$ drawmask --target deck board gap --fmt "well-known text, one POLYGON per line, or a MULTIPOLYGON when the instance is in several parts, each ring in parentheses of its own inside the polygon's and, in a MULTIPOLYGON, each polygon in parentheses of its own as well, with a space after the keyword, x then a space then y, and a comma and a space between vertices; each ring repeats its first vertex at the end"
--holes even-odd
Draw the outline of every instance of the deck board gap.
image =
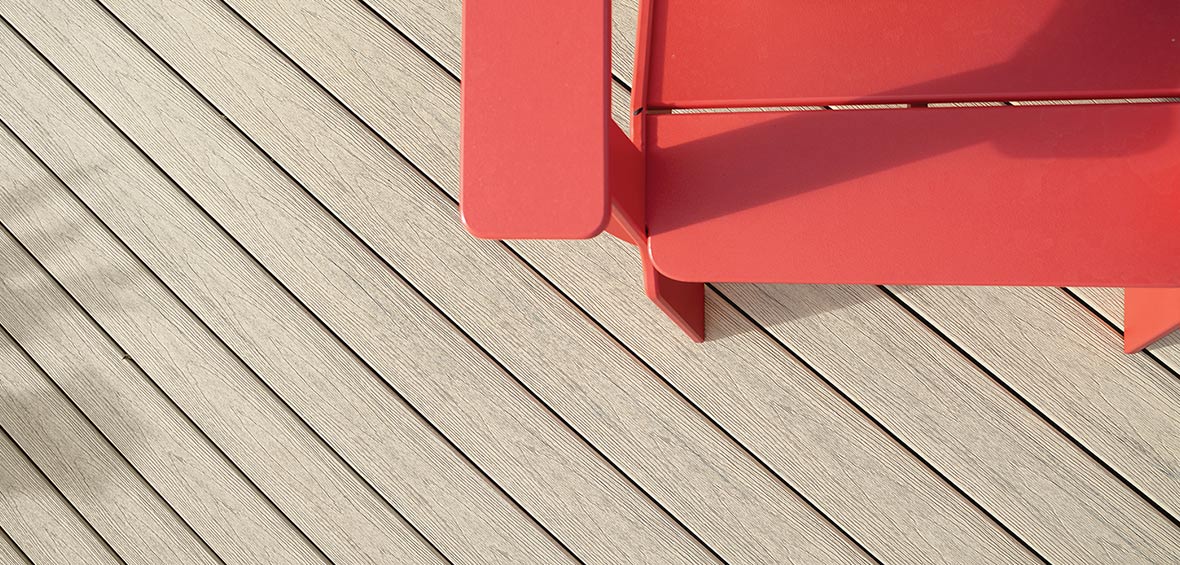
MULTIPOLYGON (((682 392, 644 360, 621 339, 615 335, 535 266, 527 260, 508 242, 500 241, 500 245, 571 306, 626 352, 633 360, 642 365, 680 399, 687 404, 761 467, 768 472, 853 544, 879 564, 880 559, 786 480, 782 475, 768 465, 682 392)), ((509 375, 539 403, 663 512, 710 552, 721 560, 720 555, 695 532, 686 525, 620 467, 597 448, 578 430, 529 387, 447 313, 415 286, 330 209, 321 202, 321 206, 372 253, 451 324, 487 357, 509 375)), ((218 0, 231 12, 308 80, 328 96, 354 119, 424 178, 443 196, 458 207, 458 200, 445 190, 438 181, 415 163, 383 134, 236 10, 224 0, 218 0)), ((365 3, 366 7, 455 79, 459 79, 377 12, 365 3)), ((308 190, 308 194, 319 203, 320 199, 308 190)), ((615 76, 614 81, 625 84, 615 76)))
MULTIPOLYGON (((219 335, 154 271, 146 263, 131 247, 127 245, 105 221, 69 187, 68 183, 23 141, 12 128, 0 119, 0 125, 24 146, 27 151, 69 191, 73 199, 83 206, 92 217, 102 226, 104 230, 118 241, 128 253, 168 291, 191 315, 265 387, 272 396, 276 399, 337 459, 374 494, 386 505, 438 555, 448 562, 452 561, 414 524, 368 479, 312 426, 283 398, 219 335)), ((116 131, 132 147, 164 177, 167 181, 190 201, 205 217, 214 226, 230 241, 235 245, 267 275, 271 277, 285 292, 290 293, 289 289, 276 277, 248 250, 239 242, 198 202, 194 199, 149 155, 99 108, 82 90, 0 13, 0 20, 49 66, 53 69, 60 79, 65 83, 116 131)), ((337 340, 344 342, 324 324, 313 311, 310 315, 337 340)), ((309 312, 311 312, 302 301, 291 292, 293 299, 309 312)), ((312 547, 323 553, 321 548, 313 542, 312 547)), ((300 528, 295 529, 307 537, 300 528)), ((66 291, 73 301, 73 295, 66 291)), ((345 348, 352 351, 346 343, 345 348)), ((287 514, 280 512, 285 518, 287 514)), ((11 233, 4 227, 5 232, 11 233)))
MULTIPOLYGON (((66 504, 74 515, 114 558, 124 565, 128 562, 116 551, 110 543, 87 519, 77 507, 51 479, 29 454, 4 427, 0 424, 0 432, 16 449, 25 460, 52 489, 59 499, 66 504)), ((0 324, 0 333, 2 337, 10 340, 31 363, 36 364, 19 345, 7 329, 0 324)))
MULTIPOLYGON (((197 432, 205 443, 259 496, 326 561, 332 561, 318 544, 313 541, 240 467, 179 404, 164 389, 90 312, 77 298, 48 268, 9 227, 0 222, 0 227, 28 256, 37 266, 71 301, 106 339, 123 354, 123 359, 135 367, 136 372, 197 432)), ((195 319, 203 322, 181 298, 177 295, 131 249, 87 204, 80 199, 66 181, 61 177, 6 123, 0 118, 0 126, 16 140, 30 157, 44 170, 63 186, 74 201, 87 211, 99 226, 125 251, 132 257, 195 319)), ((202 327, 233 355, 237 355, 207 326, 202 327)), ((241 359, 237 358, 242 365, 248 367, 241 359)), ((58 387, 64 396, 65 391, 58 387)))
MULTIPOLYGON (((66 400, 69 405, 119 458, 148 490, 167 508, 169 512, 201 545, 218 562, 226 565, 225 561, 176 509, 170 501, 159 492, 155 485, 151 483, 123 452, 77 403, 25 348, 20 342, 7 328, 0 324, 0 333, 10 340, 25 359, 32 364, 44 379, 66 400)), ((6 226, 0 224, 0 230, 17 244, 59 288, 63 290, 93 324, 93 319, 60 284, 24 246, 6 226)), ((125 350, 110 338, 106 331, 95 324, 117 349, 124 355, 124 359, 129 359, 125 350)), ((151 381, 136 365, 137 373, 151 381)))
POLYGON ((827 377, 819 369, 777 336, 721 290, 711 283, 706 286, 714 292, 731 307, 783 350, 788 355, 793 358, 819 379, 834 393, 856 409, 861 415, 884 433, 894 442, 933 473, 942 481, 985 516, 998 528, 1016 541, 1044 564, 1051 563, 1030 544, 990 511, 966 492, 926 458, 827 377))
POLYGON ((0 526, 0 545, 5 545, 11 548, 17 558, 22 560, 23 563, 27 565, 34 565, 31 559, 28 555, 12 537, 8 533, 3 526, 0 526))
MULTIPOLYGON (((103 115, 137 151, 138 151, 214 225, 247 256, 309 315, 315 320, 319 327, 335 340, 372 374, 406 407, 425 425, 459 455, 516 508, 526 516, 568 555, 581 562, 581 558, 482 468, 400 391, 313 310, 226 228, 143 149, 104 114, 103 115)), ((257 151, 337 222, 338 226, 376 258, 397 278, 453 326, 460 334, 502 368, 501 364, 488 354, 485 349, 421 291, 345 223, 312 192, 226 115, 226 122, 257 151)), ((146 50, 212 109, 225 116, 213 102, 99 0, 102 9, 112 18, 146 50)), ((244 24, 284 57, 284 53, 226 3, 225 7, 244 24)), ((437 553, 446 557, 433 542, 398 510, 393 508, 437 553)), ((312 77, 304 72, 307 79, 322 88, 312 77)), ((88 102, 97 110, 97 106, 87 98, 88 102)), ((82 92, 70 82, 77 92, 82 92)), ((292 62, 303 73, 302 68, 292 62)))
POLYGON ((971 354, 955 340, 944 332, 934 323, 923 316, 912 306, 892 290, 882 286, 881 290, 930 331, 939 337, 958 353, 1024 405, 1029 410, 1036 415, 1058 434, 1094 461, 1102 468, 1146 503, 1175 527, 1180 528, 1180 521, 1130 480, 1097 455, 1081 441, 1072 435, 1031 401, 1017 391, 1006 381, 984 363, 971 354))

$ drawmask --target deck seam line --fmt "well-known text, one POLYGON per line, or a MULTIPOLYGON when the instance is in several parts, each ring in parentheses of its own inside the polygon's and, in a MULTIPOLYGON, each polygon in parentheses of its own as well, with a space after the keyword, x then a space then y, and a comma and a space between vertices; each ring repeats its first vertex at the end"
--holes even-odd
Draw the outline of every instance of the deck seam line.
MULTIPOLYGON (((191 308, 131 247, 122 240, 104 220, 67 185, 62 182, 71 196, 122 248, 127 253, 170 295, 177 301, 199 326, 213 338, 238 363, 255 378, 276 401, 304 427, 306 431, 322 445, 363 484, 386 505, 391 505, 372 485, 341 456, 333 449, 331 445, 294 410, 278 393, 191 308)), ((53 176, 61 181, 56 172, 43 164, 53 176)), ((276 508, 290 522, 290 518, 275 504, 276 508)), ((396 508, 391 508, 398 517, 405 521, 396 508)), ((253 486, 253 481, 243 472, 253 486)), ((9 128, 1 120, 0 125, 9 128)), ((302 530, 295 526, 301 533, 302 530)), ((318 547, 313 541, 313 546, 318 547)), ((269 496, 263 494, 269 500, 269 496)))
POLYGON ((1024 396, 1018 393, 1016 389, 989 368, 980 360, 969 354, 967 350, 937 327, 933 322, 927 320, 894 292, 884 287, 879 287, 890 297, 904 308, 930 331, 944 339, 956 351, 987 376, 1018 400, 1062 437, 1096 462, 1106 471, 1176 527, 1180 528, 1180 521, 1118 471, 1088 448, 1083 442, 1076 438, 1024 396))
MULTIPOLYGON (((379 372, 297 295, 236 238, 201 204, 193 197, 124 132, 125 137, 176 187, 214 225, 265 273, 318 324, 320 328, 339 344, 373 376, 374 376, 435 435, 477 471, 489 484, 575 560, 583 561, 558 539, 526 509, 465 453, 379 372)), ((161 64, 209 107, 224 117, 226 122, 256 150, 330 215, 334 216, 303 184, 282 167, 233 121, 117 16, 100 0, 93 0, 161 64)), ((408 285, 408 281, 395 269, 392 274, 408 285)), ((438 551, 443 554, 419 529, 420 535, 438 551)), ((357 238, 346 226, 340 225, 345 232, 357 238)), ((373 253, 364 240, 358 240, 369 252, 373 253)), ((418 290, 409 284, 410 289, 418 290)))
MULTIPOLYGON (((499 241, 500 244, 571 305, 596 326, 606 335, 657 378, 683 401, 694 408, 708 422, 730 440, 734 442, 742 451, 783 484, 813 511, 828 522, 841 534, 867 555, 879 563, 882 562, 846 531, 793 486, 742 443, 737 441, 734 436, 666 379, 619 338, 607 329, 586 310, 521 255, 507 242, 499 241)), ((454 204, 459 205, 457 201, 438 184, 431 176, 427 174, 388 140, 333 93, 295 62, 264 35, 255 29, 256 33, 261 37, 303 74, 309 80, 322 90, 364 127, 379 139, 417 172, 420 176, 454 204)), ((667 512, 669 516, 714 555, 721 559, 720 555, 653 497, 637 484, 612 461, 603 454, 570 424, 566 423, 571 429, 635 486, 642 493, 648 496, 658 507, 667 512)), ((546 403, 534 394, 531 389, 510 371, 473 338, 469 337, 475 345, 508 373, 542 404, 564 423, 564 419, 546 403)), ((466 331, 437 306, 430 302, 443 315, 464 335, 468 335, 466 331)), ((244 17, 226 3, 226 0, 220 0, 232 12, 245 21, 244 17)), ((342 220, 345 229, 351 230, 342 220)))
POLYGON ((975 499, 924 456, 902 439, 868 410, 832 381, 794 349, 767 329, 748 312, 711 283, 706 285, 715 292, 728 304, 747 320, 753 324, 791 357, 800 363, 805 369, 813 374, 837 395, 846 401, 898 445, 981 513, 1002 531, 1011 537, 1043 563, 1049 565, 1049 561, 1023 538, 1012 530, 1001 520, 975 499))
MULTIPOLYGON (((825 519, 866 554, 879 563, 879 559, 866 548, 831 517, 787 481, 784 477, 758 456, 732 433, 718 422, 705 410, 675 386, 621 339, 609 330, 563 290, 526 259, 510 243, 499 241, 504 247, 579 311, 583 315, 631 355, 685 402, 691 406, 709 422, 763 468, 774 476, 814 511, 825 519)), ((357 115, 358 120, 396 151, 445 196, 457 205, 457 201, 448 193, 431 177, 405 156, 364 120, 357 115)), ((374 10, 363 0, 358 0, 375 13, 382 20, 453 78, 460 82, 458 78, 421 46, 411 40, 394 25, 374 10)), ((739 308, 715 287, 708 285, 728 303, 753 323, 766 335, 777 341, 764 327, 739 308)), ((1006 527, 984 510, 985 515, 989 516, 1007 533, 1028 549, 1042 561, 1048 563, 1043 557, 1031 549, 1025 541, 1014 534, 1006 527)), ((893 433, 870 416, 869 421, 877 425, 888 435, 903 445, 908 452, 915 453, 909 446, 899 441, 893 433)), ((805 367, 834 389, 836 388, 812 366, 803 361, 805 367)), ((928 464, 931 469, 957 492, 963 496, 963 491, 928 464)), ((612 72, 612 79, 629 92, 632 88, 612 72)), ((851 403, 866 416, 869 414, 856 404, 851 403)), ((976 507, 982 509, 974 500, 966 497, 976 507)), ((779 345, 794 355, 786 346, 779 341, 779 345)), ((848 398, 843 392, 837 390, 839 395, 848 398)), ((349 107, 349 112, 355 115, 349 107)), ((919 461, 925 463, 919 456, 919 461)))
MULTIPOLYGON (((567 428, 599 457, 618 473, 633 487, 711 554, 722 562, 727 561, 668 509, 595 445, 537 393, 444 310, 394 268, 385 258, 373 248, 341 218, 325 205, 321 203, 325 210, 358 240, 362 242, 369 251, 397 275, 424 300, 449 322, 487 357, 509 376, 541 406, 567 428)), ((224 5, 305 77, 328 96, 377 139, 393 151, 423 179, 454 204, 459 204, 429 176, 342 100, 319 81, 224 0, 220 0, 224 5)), ((498 241, 553 288, 557 288, 504 242, 498 241)), ((579 309, 583 315, 593 320, 586 311, 579 309)))
MULTIPOLYGON (((411 522, 362 474, 345 458, 312 426, 251 366, 212 329, 153 269, 128 245, 116 233, 73 189, 69 189, 71 193, 106 230, 123 244, 126 250, 166 288, 204 328, 265 386, 270 393, 319 441, 348 469, 381 500, 430 547, 449 563, 454 563, 411 522)), ((192 199, 186 191, 178 185, 174 179, 112 120, 54 64, 21 35, 17 33, 78 95, 170 184, 189 200, 216 229, 225 236, 257 266, 261 267, 263 272, 278 284, 281 290, 290 294, 289 290, 269 271, 218 223, 209 216, 207 211, 192 199)), ((0 14, 0 19, 15 31, 9 22, 0 14)), ((305 309, 303 302, 295 298, 296 303, 305 309)), ((322 324, 313 313, 312 318, 322 324)))
MULTIPOLYGON (((1102 321, 1113 330, 1121 337, 1125 336, 1125 330, 1118 327, 1114 321, 1106 315, 1100 311, 1089 301, 1077 294, 1071 288, 1065 287, 1060 288, 1064 293, 1077 301, 1092 314, 1102 321)), ((1180 379, 1180 372, 1147 348, 1145 348, 1138 352, 1153 360, 1175 378, 1180 379)))
MULTIPOLYGON (((762 332, 776 341, 789 353, 820 378, 841 396, 845 398, 867 417, 920 461, 933 471, 955 490, 988 516, 1006 532, 1017 540, 1025 547, 1034 553, 1038 558, 1047 563, 1049 562, 1041 555, 1031 548, 1027 542, 1015 534, 1005 525, 1001 522, 972 498, 966 495, 964 491, 956 484, 944 475, 922 457, 910 446, 901 440, 888 428, 881 423, 867 411, 853 401, 840 389, 833 384, 816 369, 806 362, 803 358, 777 339, 759 322, 747 313, 728 297, 724 295, 721 291, 710 284, 709 286, 723 298, 728 303, 749 320, 759 327, 762 332)), ((450 76, 458 81, 462 82, 447 66, 443 64, 424 47, 406 34, 380 12, 371 6, 367 0, 357 0, 408 42, 450 76)), ((979 361, 968 355, 963 351, 945 335, 935 330, 936 335, 938 335, 950 346, 961 354, 965 356, 974 364, 980 366, 979 361)), ((509 250, 516 254, 521 261, 533 268, 534 272, 556 289, 556 285, 550 281, 538 270, 517 254, 515 250, 511 246, 504 242, 502 242, 509 250)), ((1180 374, 1149 351, 1145 350, 1143 352, 1156 361, 1172 374, 1180 379, 1180 374)), ((566 298, 573 304, 605 332, 609 335, 614 336, 576 303, 570 297, 566 298)), ((626 80, 618 76, 612 69, 612 78, 630 93, 632 87, 626 80)), ((1149 503, 1168 518, 1175 524, 1180 525, 1175 518, 1165 511, 1157 504, 1152 499, 1148 498, 1149 503)), ((903 304, 903 308, 912 316, 923 322, 928 327, 930 327, 928 322, 915 311, 903 304)), ((1103 461, 1099 460, 1103 467, 1120 478, 1126 484, 1130 485, 1129 481, 1119 475, 1103 461)), ((1068 293, 1085 307, 1092 309, 1086 302, 1071 293, 1068 293)), ((1012 106, 1011 101, 1000 101, 1004 106, 1012 106)), ((1133 490, 1142 496, 1147 497, 1143 493, 1139 492, 1137 488, 1132 487, 1133 490)), ((618 342, 630 351, 622 341, 616 337, 616 341, 618 342)), ((1087 450, 1085 452, 1096 459, 1098 458, 1087 450)), ((1075 444, 1078 441, 1067 435, 1075 444)), ((663 377, 651 369, 653 373, 657 374, 663 381, 663 377)), ((1015 395, 1015 393, 1005 385, 1009 392, 1015 395)), ((424 174, 415 164, 415 169, 418 169, 420 173, 424 174)), ((1114 326, 1109 320, 1106 320, 1109 325, 1114 326)), ((557 289, 564 296, 566 295, 559 289, 557 289)), ((638 358, 638 355, 633 352, 631 353, 638 358)), ((896 300, 900 301, 897 297, 892 297, 896 300)), ((1033 410, 1043 417, 1045 417, 1035 410, 1033 410)), ((1064 431, 1059 429, 1059 432, 1064 433, 1064 431)), ((431 183, 435 184, 432 178, 431 183)), ((729 435, 727 430, 724 431, 729 435)), ((688 400, 686 396, 684 400, 688 400)), ((741 444, 734 439, 735 442, 741 444)))
MULTIPOLYGON (((461 82, 461 78, 451 69, 437 58, 421 44, 398 27, 379 10, 375 8, 371 5, 370 0, 356 0, 357 3, 364 7, 401 37, 423 55, 429 59, 457 82, 461 82)), ((618 81, 629 89, 627 84, 612 68, 611 73, 611 78, 618 81)))
POLYGON ((33 565, 33 561, 25 551, 7 531, 1 524, 0 526, 0 536, 10 544, 24 560, 26 564, 33 565))
MULTIPOLYGON (((65 286, 10 228, 0 221, 0 227, 31 259, 70 299, 96 328, 124 355, 124 359, 133 365, 136 370, 169 405, 190 424, 221 459, 257 494, 318 553, 329 563, 335 562, 300 528, 285 513, 238 465, 175 400, 163 388, 89 311, 76 297, 72 291, 65 286)), ((64 180, 25 143, 7 123, 0 119, 0 127, 7 131, 43 169, 55 179, 75 201, 82 205, 87 212, 91 212, 88 206, 81 202, 64 180)), ((96 221, 115 241, 115 245, 129 251, 129 246, 95 217, 96 221)), ((131 252, 136 262, 154 277, 156 275, 131 252)), ((187 305, 168 289, 168 293, 188 312, 187 305)), ((209 331, 207 327, 200 325, 202 329, 209 331)))
MULTIPOLYGON (((128 562, 116 551, 110 543, 81 512, 74 503, 50 478, 45 472, 4 426, 0 422, 0 431, 17 449, 26 460, 53 489, 63 502, 71 508, 77 518, 94 534, 97 539, 111 554, 117 560, 124 565, 128 562)), ((5 326, 0 325, 0 334, 10 340, 21 354, 44 375, 47 375, 40 366, 16 340, 5 326)), ((56 383, 49 378, 50 382, 56 383)))
MULTIPOLYGON (((226 118, 241 135, 250 140, 251 144, 276 167, 303 189, 316 203, 375 258, 380 262, 457 331, 487 359, 498 367, 515 382, 541 407, 567 428, 599 457, 684 530, 710 553, 724 562, 720 556, 682 523, 602 452, 489 351, 442 308, 406 277, 309 189, 234 123, 226 118)), ((224 7, 264 41, 289 64, 319 89, 323 91, 361 125, 367 129, 393 151, 425 180, 434 186, 433 181, 396 148, 370 127, 346 105, 331 92, 317 81, 234 8, 222 0, 224 7)), ((581 562, 579 557, 538 520, 533 519, 568 552, 581 562)), ((531 515, 522 505, 504 491, 526 514, 531 515)), ((200 94, 212 108, 218 109, 213 103, 200 94)), ((456 444, 455 449, 462 453, 456 444)), ((474 466, 474 461, 467 459, 474 466)))
MULTIPOLYGON (((156 486, 144 476, 123 452, 77 403, 16 338, 0 323, 0 329, 16 346, 22 353, 53 386, 68 402, 73 409, 89 426, 118 456, 133 472, 139 479, 164 505, 168 510, 200 543, 220 564, 227 565, 225 561, 193 527, 190 522, 175 509, 170 501, 160 493, 156 486)), ((4 225, 0 224, 0 230, 20 246, 25 253, 42 271, 43 269, 28 251, 4 225)), ((111 344, 127 359, 129 355, 120 345, 112 340, 111 344)), ((60 283, 51 274, 46 273, 47 277, 60 287, 60 283)), ((108 340, 109 337, 102 328, 98 328, 108 340)), ((93 319, 83 310, 87 317, 93 323, 93 319)), ((131 360, 134 367, 139 370, 138 365, 131 360)), ((67 293, 72 302, 73 297, 67 293)), ((140 369, 140 374, 146 376, 140 369)), ((74 301, 75 306, 81 307, 74 301)))
POLYGON ((366 0, 356 0, 356 2, 383 22, 409 44, 414 46, 415 48, 456 81, 461 80, 457 74, 457 71, 453 71, 434 56, 408 34, 404 32, 385 17, 383 13, 376 9, 366 0))
MULTIPOLYGON (((1009 528, 972 498, 968 496, 957 484, 952 481, 922 457, 910 446, 904 442, 887 427, 859 405, 851 400, 844 392, 833 384, 814 367, 808 363, 799 355, 789 348, 770 333, 768 329, 738 306, 718 289, 710 284, 709 287, 719 294, 722 298, 750 321, 754 323, 763 333, 776 341, 782 347, 811 371, 820 378, 841 396, 847 399, 865 416, 899 444, 928 468, 934 472, 957 492, 987 516, 995 523, 1043 562, 1048 563, 1046 559, 1032 548, 1024 539, 1012 532, 1009 528)), ((440 62, 423 47, 411 39, 391 22, 376 10, 371 7, 366 0, 357 0, 375 14, 390 27, 405 39, 419 51, 437 65, 445 72, 453 78, 459 79, 444 65, 440 62)), ((600 323, 591 316, 579 305, 570 298, 566 297, 570 302, 582 312, 605 332, 615 338, 617 342, 634 355, 638 360, 639 356, 632 351, 618 338, 614 336, 600 323)), ((564 296, 566 295, 534 267, 517 254, 508 243, 501 242, 509 249, 533 269, 535 273, 556 289, 564 296)), ((630 93, 632 87, 624 80, 616 76, 612 69, 612 78, 630 93)), ((736 443, 745 450, 745 446, 735 438, 726 430, 718 424, 714 422, 720 429, 736 443)), ((954 349, 958 349, 956 344, 951 343, 948 337, 938 332, 935 333, 938 335, 954 349)), ((925 320, 909 309, 905 308, 910 314, 925 322, 925 320)), ((967 354, 968 359, 974 364, 978 365, 978 361, 967 354)), ((698 411, 704 412, 686 397, 683 398, 699 410, 698 411)), ((1153 507, 1163 512, 1161 507, 1149 500, 1153 507)), ((1177 521, 1169 514, 1165 512, 1164 513, 1174 524, 1177 521)), ((663 380, 667 381, 649 366, 649 369, 663 380)), ((1113 469, 1111 469, 1103 462, 1101 462, 1103 466, 1113 473, 1113 469)), ((425 174, 415 164, 415 169, 418 169, 420 173, 425 174)), ((1006 105, 1012 105, 1008 102, 1002 102, 1006 105)), ((362 120, 361 121, 368 127, 367 123, 362 120)), ((437 185, 431 178, 431 183, 437 185)), ((712 418, 705 415, 712 422, 712 418)), ((646 362, 641 360, 646 367, 646 362)), ((1136 488, 1132 490, 1139 492, 1136 488)), ((1087 451, 1087 454, 1094 456, 1087 451)), ((1123 478, 1124 483, 1128 482, 1123 478)), ((440 186, 438 190, 442 190, 440 186)), ((960 354, 964 353, 960 350, 960 354)))

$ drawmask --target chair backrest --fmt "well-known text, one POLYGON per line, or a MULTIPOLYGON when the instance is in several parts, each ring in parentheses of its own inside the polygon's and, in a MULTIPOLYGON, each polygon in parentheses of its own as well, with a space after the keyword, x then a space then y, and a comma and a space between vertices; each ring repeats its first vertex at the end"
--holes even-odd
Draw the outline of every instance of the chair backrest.
POLYGON ((855 0, 794 1, 782 0, 652 0, 647 107, 723 107, 879 103, 948 102, 1177 96, 1180 90, 1180 2, 1173 0, 923 0, 891 1, 855 0))

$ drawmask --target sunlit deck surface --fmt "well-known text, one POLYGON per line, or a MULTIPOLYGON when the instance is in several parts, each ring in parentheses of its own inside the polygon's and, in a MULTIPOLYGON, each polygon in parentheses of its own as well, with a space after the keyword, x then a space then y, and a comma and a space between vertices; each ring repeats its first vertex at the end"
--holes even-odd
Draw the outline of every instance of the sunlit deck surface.
MULTIPOLYGON (((580 242, 489 242, 469 237, 457 214, 461 4, 455 0, 6 0, 0 10, 0 519, 0 562, 67 563, 1045 563, 1177 563, 1180 548, 1180 339, 1173 337, 1137 355, 1122 354, 1120 289, 715 285, 707 287, 708 342, 693 344, 644 297, 635 249, 607 236, 580 242)), ((626 120, 636 5, 615 2, 615 119, 626 120)))

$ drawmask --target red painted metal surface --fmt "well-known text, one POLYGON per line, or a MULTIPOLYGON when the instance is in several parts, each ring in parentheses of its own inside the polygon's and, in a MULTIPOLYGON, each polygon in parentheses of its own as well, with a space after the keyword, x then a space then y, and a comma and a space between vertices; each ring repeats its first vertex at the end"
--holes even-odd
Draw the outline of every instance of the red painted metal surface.
POLYGON ((1173 229, 1180 199, 1180 104, 1147 104, 670 115, 652 108, 940 102, 1180 95, 1180 3, 1173 0, 986 0, 978 2, 841 0, 814 2, 779 0, 641 0, 630 137, 609 122, 609 14, 606 0, 518 0, 512 3, 473 0, 464 4, 463 215, 471 233, 490 238, 583 238, 608 230, 639 247, 647 295, 694 340, 704 339, 704 281, 842 283, 1068 285, 1132 286, 1126 294, 1126 350, 1134 352, 1180 325, 1180 288, 1180 273, 1180 230, 1173 229))
POLYGON ((552 238, 590 238, 603 230, 608 220, 607 157, 610 95, 609 0, 519 0, 510 3, 476 0, 464 3, 464 79, 462 83, 462 176, 461 213, 468 230, 479 237, 497 239, 552 238))
POLYGON ((1134 353, 1139 351, 1180 327, 1180 288, 1130 288, 1125 291, 1125 353, 1134 353))
POLYGON ((954 3, 944 0, 875 1, 871 0, 792 1, 788 0, 656 0, 653 12, 648 105, 656 107, 717 107, 931 101, 961 101, 1164 96, 1180 93, 1180 2, 1173 0, 978 0, 954 3))
POLYGON ((691 281, 1089 286, 1180 286, 1180 104, 1123 104, 1113 105, 962 108, 660 115, 648 117, 648 213, 651 251, 658 270, 673 278, 691 281))

